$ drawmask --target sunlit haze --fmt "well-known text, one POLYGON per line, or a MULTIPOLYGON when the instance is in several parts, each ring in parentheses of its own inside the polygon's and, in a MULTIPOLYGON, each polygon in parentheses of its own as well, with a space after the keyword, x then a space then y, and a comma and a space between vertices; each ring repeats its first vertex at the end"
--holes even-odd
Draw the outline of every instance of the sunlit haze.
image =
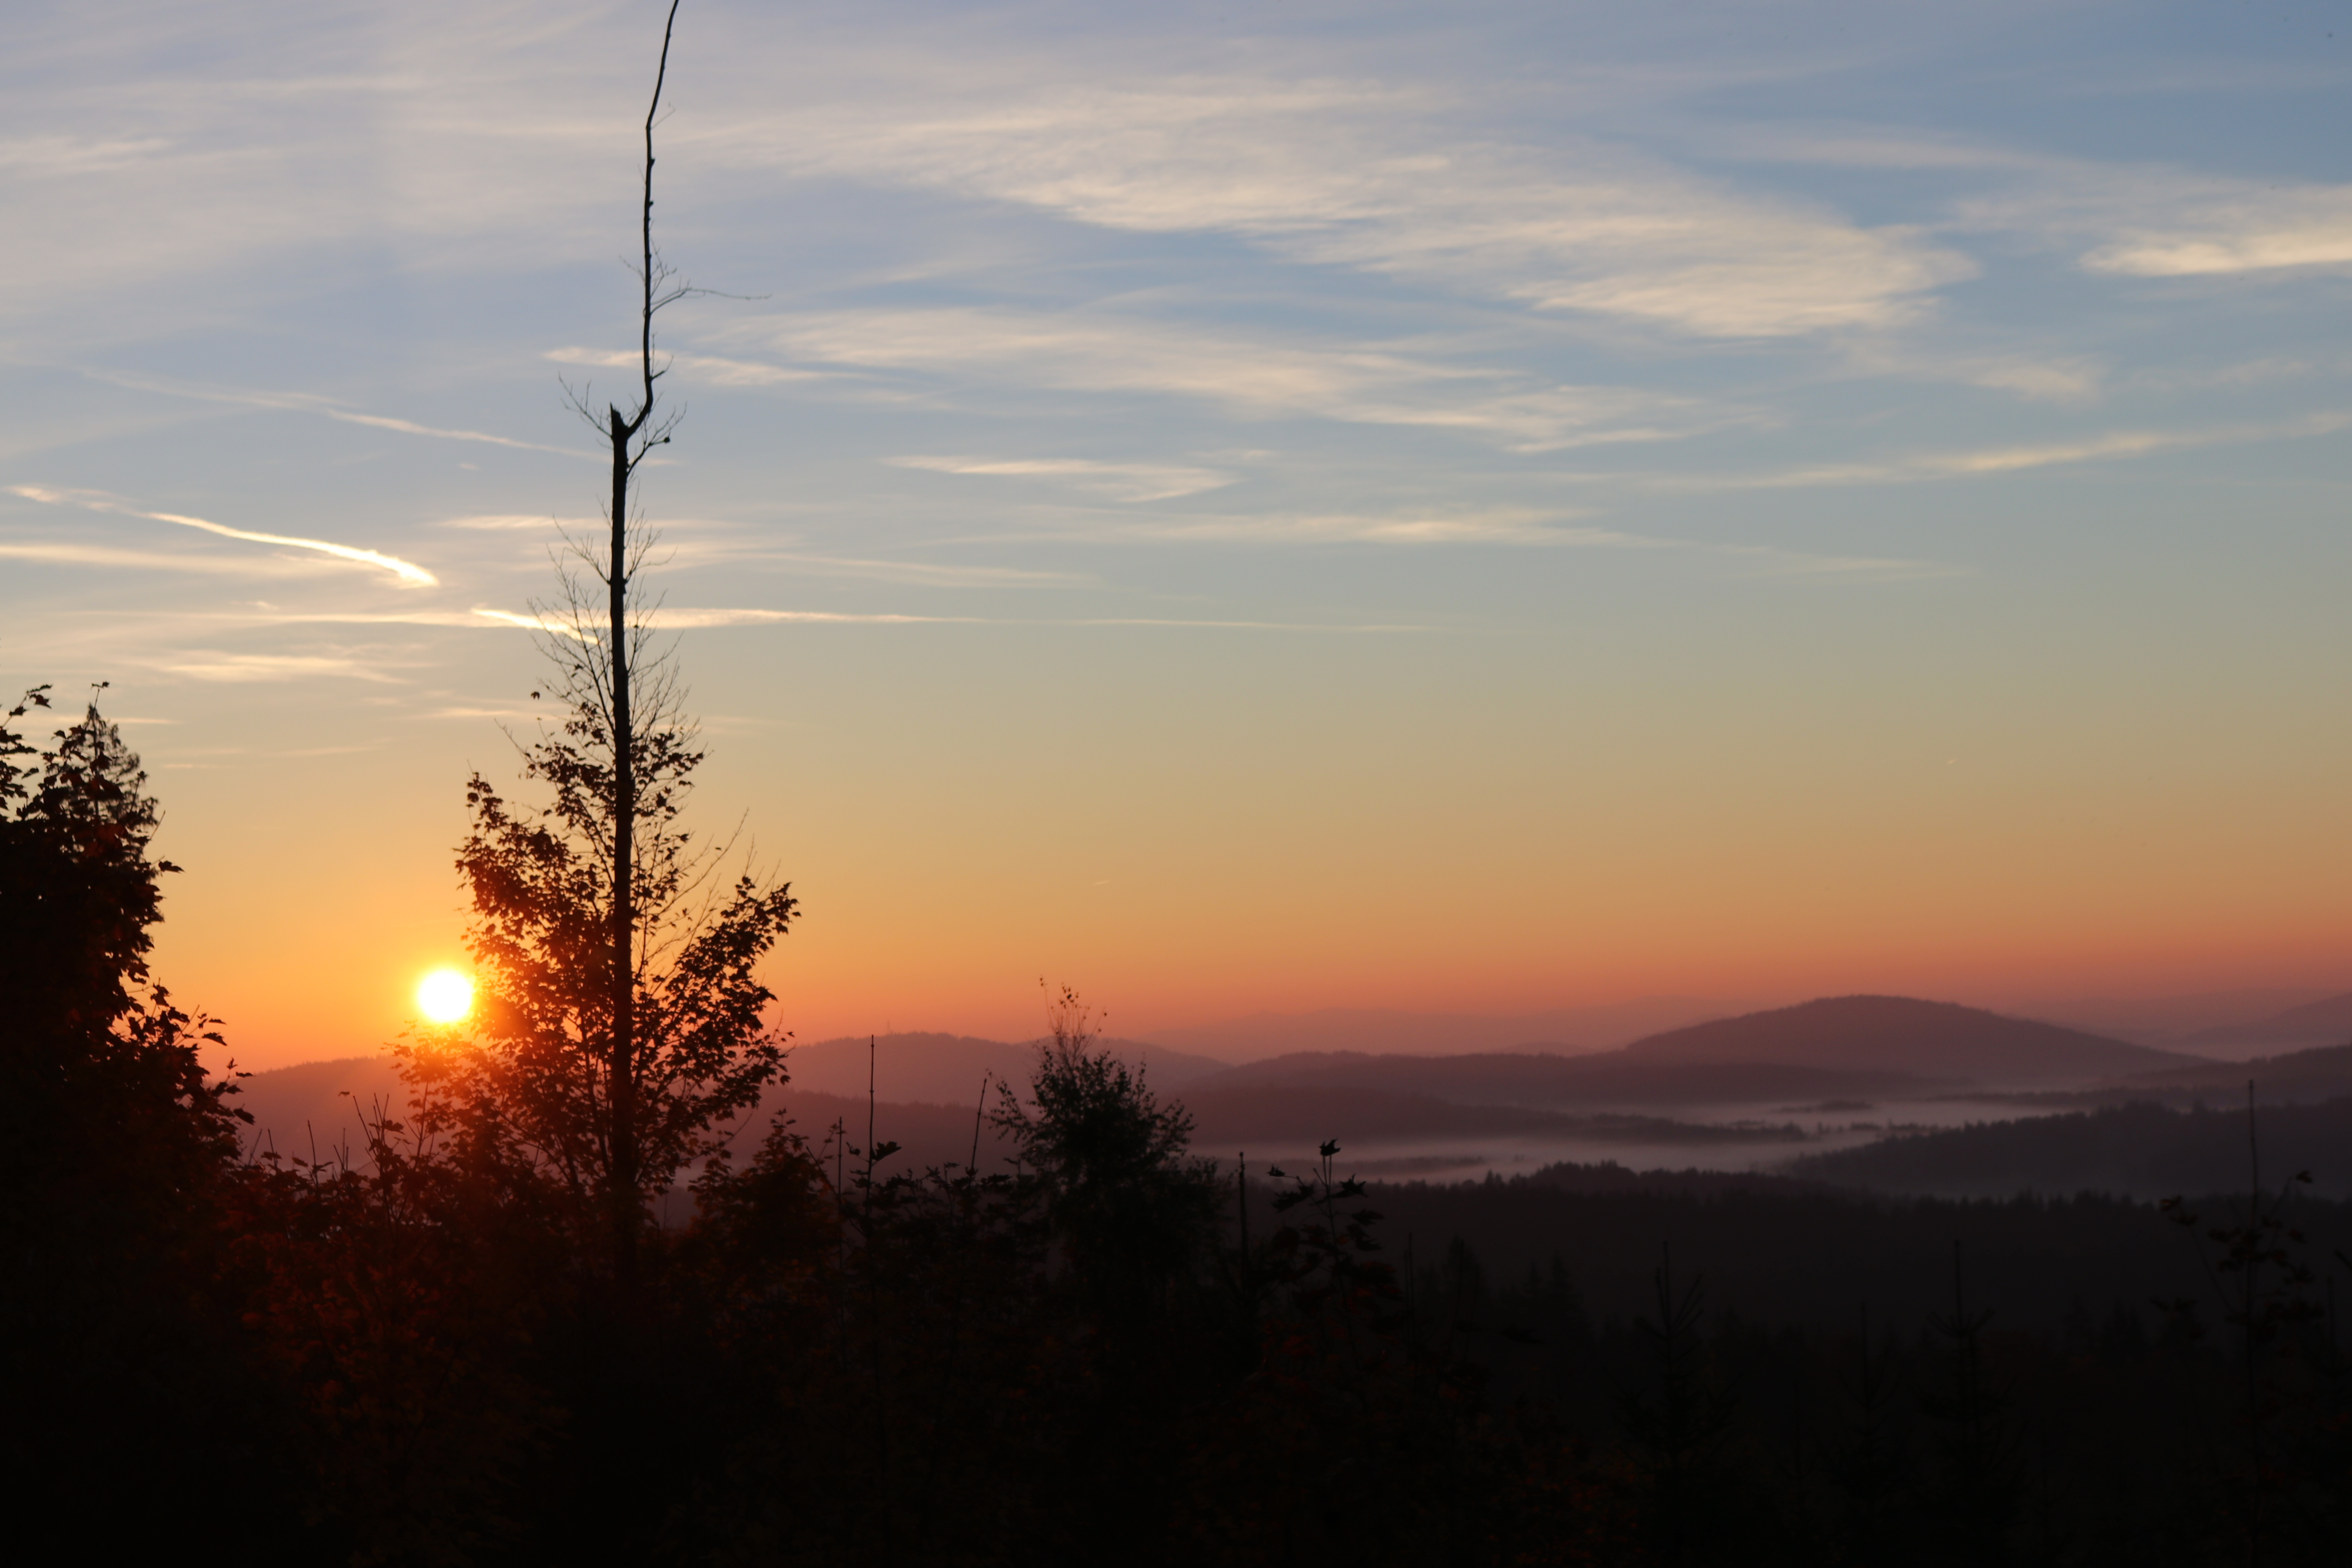
MULTIPOLYGON (((687 0, 671 63, 656 218, 667 259, 709 289, 664 318, 680 428, 644 484, 658 591, 709 755, 691 820, 793 885, 803 912, 768 968, 780 1025, 808 1039, 879 1029, 1034 1034, 1041 977, 1077 984, 1118 1036, 1333 1006, 1509 1015, 1664 996, 1758 1005, 1874 990, 2020 1009, 2251 988, 2306 996, 2352 984, 2347 478, 2352 27, 2325 7, 2128 5, 806 5, 687 0)), ((459 954, 466 774, 515 777, 520 740, 556 716, 528 630, 562 529, 593 526, 604 473, 563 385, 620 396, 633 350, 635 157, 659 12, 646 5, 29 3, 13 7, 1 71, 0 676, 74 697, 92 680, 149 767, 173 862, 154 968, 254 1068, 363 1053, 468 1001, 459 954)))

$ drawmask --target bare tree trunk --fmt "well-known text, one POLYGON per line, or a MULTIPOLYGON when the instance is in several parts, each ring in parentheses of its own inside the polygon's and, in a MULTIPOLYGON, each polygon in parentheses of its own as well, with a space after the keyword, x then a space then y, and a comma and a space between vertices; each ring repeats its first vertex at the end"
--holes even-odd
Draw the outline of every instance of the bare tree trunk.
POLYGON ((673 0, 666 25, 656 82, 646 121, 641 233, 641 403, 632 418, 608 404, 608 426, 612 453, 608 627, 614 735, 614 803, 610 1086, 611 1106, 610 1195, 613 1205, 615 1279, 625 1291, 634 1286, 640 1215, 634 981, 634 829, 637 807, 627 598, 630 563, 627 536, 630 480, 646 447, 631 450, 633 441, 646 429, 654 409, 656 371, 651 357, 657 278, 652 239, 654 134, 678 2, 673 0))
POLYGON ((637 1223, 634 971, 634 819, 636 805, 626 623, 627 558, 625 535, 630 473, 628 444, 635 425, 610 409, 613 456, 611 565, 608 573, 614 761, 613 865, 610 1089, 612 1144, 608 1173, 614 1233, 615 1279, 625 1286, 633 1282, 637 1223))

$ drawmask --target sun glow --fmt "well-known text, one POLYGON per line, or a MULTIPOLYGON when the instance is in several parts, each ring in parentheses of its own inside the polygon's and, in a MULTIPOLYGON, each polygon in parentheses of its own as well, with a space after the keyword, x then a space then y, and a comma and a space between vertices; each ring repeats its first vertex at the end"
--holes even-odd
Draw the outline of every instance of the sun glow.
POLYGON ((466 1016, 472 1006, 474 987, 470 978, 455 969, 442 968, 427 973, 418 984, 415 995, 418 1007, 427 1019, 437 1024, 456 1023, 466 1016))

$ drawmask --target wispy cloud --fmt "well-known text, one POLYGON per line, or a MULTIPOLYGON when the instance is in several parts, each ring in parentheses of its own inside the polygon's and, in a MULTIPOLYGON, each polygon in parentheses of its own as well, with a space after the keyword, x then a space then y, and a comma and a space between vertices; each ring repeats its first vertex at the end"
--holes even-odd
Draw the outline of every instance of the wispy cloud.
POLYGON ((2084 406, 2099 403, 2105 394, 2109 368, 2101 360, 2086 355, 1956 352, 1949 344, 1881 339, 1851 345, 1843 359, 1852 374, 1861 378, 1969 385, 2002 392, 2026 402, 2063 406, 2084 406))
MULTIPOLYGON (((1238 619, 1108 616, 1063 618, 936 616, 890 613, 855 613, 774 609, 664 607, 648 616, 650 626, 666 630, 776 625, 950 625, 1013 626, 1148 626, 1304 631, 1361 632, 1418 631, 1429 628, 1411 625, 1295 622, 1238 619)), ((565 633, 566 627, 507 612, 482 610, 477 614, 530 629, 565 633)))
MULTIPOLYGON (((1022 587, 1066 585, 1088 580, 1080 573, 1003 566, 848 556, 775 547, 763 535, 734 523, 679 521, 661 522, 666 555, 674 563, 766 563, 790 566, 807 575, 860 579, 943 587, 1022 587), (674 527, 693 535, 682 542, 667 531, 674 527)), ((551 517, 541 514, 488 514, 441 519, 432 526, 485 532, 537 532, 550 537, 574 536, 604 527, 602 518, 551 517)))
POLYGON ((434 586, 438 579, 421 566, 383 552, 318 540, 238 529, 197 517, 142 510, 100 491, 20 485, 9 487, 10 493, 36 501, 160 521, 203 531, 226 538, 307 551, 338 560, 386 571, 406 585, 434 586))
POLYGON ((1163 464, 1108 462, 1069 458, 999 458, 935 456, 905 456, 888 459, 896 467, 960 475, 1044 480, 1121 501, 1141 502, 1174 499, 1234 484, 1235 476, 1204 468, 1163 464))
POLYGON ((1816 131, 1765 129, 1745 135, 1734 152, 1743 158, 1855 167, 1930 171, 1986 176, 1990 188, 1958 203, 1958 227, 2012 230, 2075 250, 2084 270, 2114 276, 2163 278, 2278 273, 2352 267, 2352 185, 2273 176, 2220 176, 2180 166, 2063 156, 1991 141, 1923 136, 1901 127, 1816 131))
POLYGON ((2249 184, 2237 187, 2184 193, 2165 213, 2126 225, 2124 232, 2084 255, 2082 264, 2091 271, 2156 279, 2352 267, 2352 185, 2274 184, 2263 189, 2249 184))
POLYGON ((1763 124, 1748 125, 1723 152, 1744 161, 1853 168, 1927 171, 2042 173, 2067 166, 2064 160, 2034 151, 1988 140, 1924 133, 1898 124, 1826 126, 1763 124))
POLYGON ((2285 382, 2306 380, 2320 374, 2339 375, 2352 369, 2352 361, 2327 355, 2313 356, 2281 354, 2220 364, 2170 366, 2143 370, 2129 378, 2134 386, 2167 392, 2211 389, 2239 392, 2285 382))
MULTIPOLYGON (((641 615, 638 622, 658 631, 793 623, 888 624, 970 624, 982 617, 929 616, 895 613, 859 613, 750 608, 702 608, 663 605, 641 615)), ((519 613, 491 608, 477 608, 472 614, 497 622, 541 633, 587 639, 568 622, 551 615, 519 613)))
POLYGON ((1976 385, 2007 392, 2029 401, 2067 405, 2080 405, 2098 402, 2103 390, 2104 366, 2084 358, 2059 360, 2018 357, 1978 362, 1958 366, 1961 378, 1976 385))
MULTIPOLYGON (((693 374, 698 380, 719 385, 740 386, 764 385, 826 379, 835 374, 732 358, 662 351, 660 357, 666 364, 693 374)), ((624 369, 635 374, 642 367, 639 350, 610 351, 569 347, 547 352, 544 358, 554 363, 590 367, 624 369)))
POLYGON ((184 400, 257 408, 318 413, 333 405, 333 400, 317 395, 224 386, 213 384, 196 383, 140 372, 85 367, 78 373, 90 381, 184 400))
POLYGON ((684 629, 729 626, 814 623, 895 625, 899 624, 974 624, 983 617, 935 616, 896 613, 864 613, 745 608, 663 606, 650 613, 646 621, 656 629, 684 629))
POLYGON ((1130 525, 1125 531, 1143 537, 1245 542, 1271 544, 1346 542, 1400 545, 1496 544, 1613 549, 1665 548, 1664 542, 1640 535, 1570 522, 1578 509, 1491 508, 1380 513, 1335 512, 1213 513, 1157 518, 1130 525))
POLYGON ((1633 388, 1544 384, 1518 371, 1447 362, 1385 348, 1304 344, 1102 311, 1045 312, 971 308, 881 310, 773 318, 731 330, 764 338, 795 358, 983 380, 992 386, 1174 395, 1213 402, 1255 417, 1285 416, 1457 431, 1525 452, 1674 438, 1733 417, 1687 399, 1633 388))
POLYGON ((483 620, 584 643, 593 641, 591 635, 561 617, 542 613, 522 613, 488 607, 476 607, 469 614, 476 618, 471 624, 478 626, 483 620))
POLYGON ((1549 310, 1589 312, 1704 337, 1777 337, 1894 324, 1916 313, 1921 297, 1975 272, 1974 263, 1913 230, 1862 226, 1820 205, 1725 187, 1632 148, 1585 139, 1529 143, 1448 131, 1454 95, 1386 81, 1185 76, 1039 92, 958 112, 885 98, 854 112, 835 105, 740 127, 729 153, 811 174, 912 185, 1027 205, 1087 224, 1140 232, 1230 232, 1294 260, 1390 274, 1549 310))
POLYGON ((2020 154, 1999 159, 1988 153, 1979 166, 1992 174, 1990 187, 1955 203, 1949 227, 2015 234, 2074 256, 2082 270, 2112 277, 2177 279, 2219 276, 2282 276, 2352 267, 2352 186, 2290 178, 2218 175, 2172 165, 2020 154))
POLYGON ((549 717, 545 711, 509 706, 454 705, 431 710, 405 716, 416 720, 489 720, 526 721, 549 717))
POLYGON ((1932 560, 1819 554, 1773 547, 1716 543, 1687 546, 1746 562, 1753 567, 1755 575, 1839 583, 1904 583, 1978 575, 1974 567, 1932 560))
POLYGON ((89 370, 82 373, 90 379, 172 397, 264 409, 310 413, 347 424, 436 438, 489 445, 575 458, 595 458, 597 454, 579 446, 564 447, 531 442, 486 432, 431 426, 403 418, 364 413, 340 406, 337 400, 317 395, 196 384, 139 373, 89 370))
POLYGON ((438 520, 434 526, 463 530, 492 531, 572 531, 602 525, 604 520, 597 518, 562 518, 536 513, 532 514, 493 514, 463 516, 438 520))
POLYGON ((1118 626, 1253 630, 1310 633, 1363 634, 1423 633, 1435 629, 1425 625, 1403 624, 1296 622, 1235 619, 1192 619, 1145 617, 1096 617, 1062 622, 1039 623, 1076 626, 1118 626))
POLYGON ((245 577, 297 575, 331 570, 325 563, 294 561, 280 557, 227 557, 172 552, 144 551, 65 542, 0 541, 0 557, 67 565, 192 573, 245 577))
POLYGON ((425 609, 392 612, 375 612, 327 609, 312 611, 283 610, 271 605, 249 609, 198 612, 184 617, 190 621, 259 626, 344 625, 436 626, 481 629, 480 612, 425 609))
POLYGON ((253 654, 203 651, 181 655, 161 662, 159 668, 173 674, 202 680, 227 683, 271 682, 325 677, 346 678, 375 682, 389 682, 394 679, 366 659, 349 656, 253 654))
POLYGON ((22 177, 82 177, 134 165, 169 148, 169 138, 154 136, 131 138, 65 133, 47 133, 0 139, 0 166, 22 177))
POLYGON ((1931 560, 1821 554, 1770 546, 1712 542, 1571 522, 1575 510, 1495 508, 1483 510, 1412 514, 1332 514, 1212 517, 1146 525, 1152 537, 1247 540, 1261 543, 1346 542, 1399 546, 1491 545, 1522 548, 1666 552, 1731 559, 1749 568, 1752 574, 1856 582, 1898 582, 1974 574, 1972 568, 1931 560))
POLYGON ((359 426, 442 439, 492 445, 509 448, 550 453, 565 457, 594 458, 597 455, 580 447, 564 447, 531 442, 479 431, 434 427, 396 417, 363 414, 329 407, 317 410, 331 419, 359 426))
POLYGON ((915 584, 927 586, 1008 588, 1070 585, 1088 581, 1087 574, 1076 572, 907 561, 888 561, 785 552, 759 552, 759 558, 793 565, 812 574, 915 584))
POLYGON ((2069 441, 1913 455, 1882 461, 1821 465, 1746 476, 1653 476, 1650 482, 1661 488, 1738 489, 1895 483, 1995 475, 2073 464, 2122 459, 2211 446, 2244 444, 2330 434, 2352 427, 2352 412, 2328 411, 2285 422, 2177 430, 2116 431, 2069 441))

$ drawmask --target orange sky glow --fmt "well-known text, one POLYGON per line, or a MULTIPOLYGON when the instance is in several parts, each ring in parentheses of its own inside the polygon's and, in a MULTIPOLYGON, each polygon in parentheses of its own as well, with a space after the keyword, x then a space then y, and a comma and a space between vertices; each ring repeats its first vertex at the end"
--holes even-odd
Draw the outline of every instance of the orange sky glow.
MULTIPOLYGON (((2294 20, 2181 6, 2117 35, 2105 7, 1733 6, 1707 21, 1626 5, 924 12, 925 19, 719 0, 684 8, 664 102, 656 243, 700 293, 660 319, 677 437, 640 476, 657 593, 709 752, 691 820, 793 881, 804 914, 772 964, 778 1025, 806 1039, 899 1027, 1026 1037, 1041 1025, 1038 979, 1076 986, 1127 1034, 1328 1006, 1510 1015, 1662 995, 1760 1005, 1870 989, 2025 1010, 2089 998, 2352 988, 2352 627, 2346 472, 2352 363, 2335 353, 2352 262, 2340 49, 2294 20)), ((0 675, 70 698, 96 679, 153 773, 174 861, 156 970, 257 1068, 379 1049, 410 1022, 418 976, 465 956, 455 854, 468 771, 510 779, 545 677, 528 632, 564 529, 594 528, 604 474, 564 389, 615 395, 638 342, 631 280, 612 261, 636 238, 646 27, 631 7, 299 7, 265 0, 99 27, 63 6, 11 37, 0 384, 0 675)))

